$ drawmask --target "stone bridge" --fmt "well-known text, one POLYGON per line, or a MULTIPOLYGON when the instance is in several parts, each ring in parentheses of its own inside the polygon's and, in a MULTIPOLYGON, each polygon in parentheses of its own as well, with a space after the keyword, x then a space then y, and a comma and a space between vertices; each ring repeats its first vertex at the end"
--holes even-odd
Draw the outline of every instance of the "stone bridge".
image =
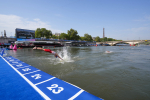
POLYGON ((96 44, 108 44, 112 46, 116 45, 117 44, 121 44, 119 43, 124 44, 122 43, 133 45, 140 43, 142 43, 146 41, 150 42, 150 40, 125 40, 123 41, 110 41, 100 42, 96 42, 96 44))

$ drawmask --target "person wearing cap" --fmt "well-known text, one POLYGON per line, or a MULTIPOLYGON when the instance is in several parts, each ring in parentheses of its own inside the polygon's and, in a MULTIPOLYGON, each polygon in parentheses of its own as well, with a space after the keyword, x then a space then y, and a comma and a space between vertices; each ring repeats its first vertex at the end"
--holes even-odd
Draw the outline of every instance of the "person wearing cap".
POLYGON ((49 49, 45 49, 38 47, 35 46, 33 49, 44 50, 42 51, 48 52, 52 54, 57 58, 58 57, 63 60, 57 53, 49 49))

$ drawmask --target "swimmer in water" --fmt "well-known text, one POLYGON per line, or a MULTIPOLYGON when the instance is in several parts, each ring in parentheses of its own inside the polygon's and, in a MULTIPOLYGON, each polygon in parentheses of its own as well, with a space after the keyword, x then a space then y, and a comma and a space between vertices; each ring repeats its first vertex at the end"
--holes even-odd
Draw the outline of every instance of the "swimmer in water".
POLYGON ((110 53, 110 51, 105 51, 108 53, 110 53))
POLYGON ((35 46, 33 49, 43 50, 43 51, 51 53, 57 58, 58 57, 62 60, 63 60, 57 53, 49 49, 45 49, 38 47, 35 46))

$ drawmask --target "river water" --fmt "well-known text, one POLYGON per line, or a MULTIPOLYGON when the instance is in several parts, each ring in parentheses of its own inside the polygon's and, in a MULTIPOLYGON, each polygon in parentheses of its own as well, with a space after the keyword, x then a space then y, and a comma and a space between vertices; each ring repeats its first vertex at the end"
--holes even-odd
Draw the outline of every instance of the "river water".
POLYGON ((33 66, 45 72, 63 80, 73 84, 96 96, 97 96, 106 100, 150 100, 150 46, 140 46, 136 47, 130 46, 100 46, 96 47, 65 47, 51 48, 52 50, 57 52, 64 60, 64 61, 60 60, 59 58, 55 58, 52 54, 39 50, 33 50, 30 48, 26 48, 16 50, 18 51, 11 50, 7 51, 10 55, 21 60, 28 64, 33 66), (111 51, 111 53, 107 53, 106 50, 111 51))

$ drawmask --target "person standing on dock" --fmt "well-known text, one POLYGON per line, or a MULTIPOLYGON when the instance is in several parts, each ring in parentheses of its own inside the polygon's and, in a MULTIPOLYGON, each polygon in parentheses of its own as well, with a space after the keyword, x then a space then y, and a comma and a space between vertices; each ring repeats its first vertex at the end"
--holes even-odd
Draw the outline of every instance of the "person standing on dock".
POLYGON ((52 54, 57 58, 58 57, 62 60, 63 60, 57 53, 49 49, 45 49, 38 47, 35 46, 33 49, 44 50, 42 51, 48 52, 52 54))

